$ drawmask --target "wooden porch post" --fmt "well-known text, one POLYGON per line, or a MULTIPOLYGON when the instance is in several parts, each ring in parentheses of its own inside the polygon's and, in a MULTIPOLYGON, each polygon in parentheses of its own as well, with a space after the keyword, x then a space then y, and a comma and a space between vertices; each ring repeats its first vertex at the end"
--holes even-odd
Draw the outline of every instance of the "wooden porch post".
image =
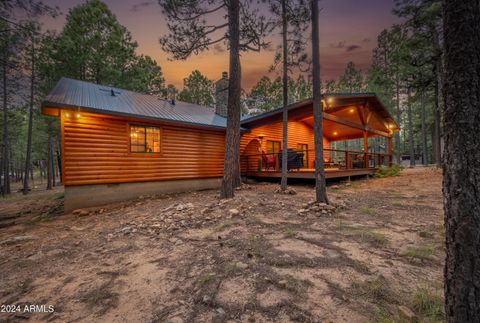
POLYGON ((391 136, 387 138, 388 140, 388 151, 389 165, 391 168, 392 164, 392 159, 393 149, 392 142, 392 138, 391 136))
POLYGON ((368 139, 367 132, 365 129, 363 132, 364 156, 364 167, 367 168, 368 168, 368 139))

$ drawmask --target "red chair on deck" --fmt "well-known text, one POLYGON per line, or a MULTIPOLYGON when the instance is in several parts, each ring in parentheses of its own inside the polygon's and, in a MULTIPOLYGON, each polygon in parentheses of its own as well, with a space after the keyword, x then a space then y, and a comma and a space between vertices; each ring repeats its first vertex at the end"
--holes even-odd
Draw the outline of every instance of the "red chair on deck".
POLYGON ((275 156, 267 156, 265 152, 262 149, 262 157, 263 169, 264 167, 267 171, 271 166, 274 170, 276 167, 276 160, 275 156))

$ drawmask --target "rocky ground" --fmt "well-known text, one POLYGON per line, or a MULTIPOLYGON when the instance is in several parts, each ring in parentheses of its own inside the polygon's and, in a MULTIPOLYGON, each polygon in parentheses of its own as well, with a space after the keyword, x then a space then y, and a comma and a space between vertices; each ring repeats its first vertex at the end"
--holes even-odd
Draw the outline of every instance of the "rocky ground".
POLYGON ((61 216, 61 192, 31 194, 28 200, 15 197, 0 202, 0 305, 46 305, 43 313, 32 313, 24 310, 13 313, 0 312, 0 321, 141 322, 407 322, 411 321, 434 322, 443 320, 442 306, 443 220, 440 171, 428 168, 405 169, 399 177, 353 181, 329 186, 329 196, 334 207, 311 204, 315 193, 310 185, 294 185, 291 194, 278 194, 276 183, 243 185, 232 200, 219 200, 216 191, 209 191, 141 198, 135 201, 61 216), (46 310, 52 304, 54 312, 46 310))

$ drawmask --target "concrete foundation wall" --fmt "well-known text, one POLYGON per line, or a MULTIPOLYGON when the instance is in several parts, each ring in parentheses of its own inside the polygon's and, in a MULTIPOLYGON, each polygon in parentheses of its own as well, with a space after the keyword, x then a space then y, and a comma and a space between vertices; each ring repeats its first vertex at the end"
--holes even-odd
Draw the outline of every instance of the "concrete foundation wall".
POLYGON ((69 213, 76 209, 94 207, 136 198, 142 195, 148 195, 174 193, 210 189, 219 188, 221 184, 221 178, 212 178, 210 179, 178 180, 172 181, 143 182, 133 183, 109 184, 91 185, 69 186, 65 186, 65 201, 64 205, 65 213, 69 213))

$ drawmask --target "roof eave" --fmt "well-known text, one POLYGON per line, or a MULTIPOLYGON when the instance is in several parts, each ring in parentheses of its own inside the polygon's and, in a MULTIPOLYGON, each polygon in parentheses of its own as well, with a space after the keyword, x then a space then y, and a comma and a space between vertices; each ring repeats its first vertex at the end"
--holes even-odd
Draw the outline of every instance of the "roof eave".
MULTIPOLYGON (((226 127, 196 123, 185 121, 176 120, 140 115, 114 111, 109 111, 87 107, 81 106, 77 106, 66 104, 62 104, 51 101, 45 100, 41 103, 41 108, 50 107, 65 109, 73 110, 77 109, 81 109, 84 111, 101 114, 108 115, 133 118, 142 120, 157 121, 164 123, 176 125, 180 125, 214 130, 218 130, 225 131, 226 127)), ((241 131, 247 131, 247 129, 241 128, 241 131)))

